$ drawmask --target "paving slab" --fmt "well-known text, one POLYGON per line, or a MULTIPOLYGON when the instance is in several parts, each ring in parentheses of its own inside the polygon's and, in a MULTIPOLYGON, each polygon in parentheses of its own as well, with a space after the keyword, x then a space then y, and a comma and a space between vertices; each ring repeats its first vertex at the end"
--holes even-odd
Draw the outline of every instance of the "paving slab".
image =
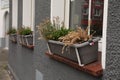
POLYGON ((0 47, 0 80, 11 80, 9 75, 7 71, 8 57, 8 50, 2 49, 0 47))

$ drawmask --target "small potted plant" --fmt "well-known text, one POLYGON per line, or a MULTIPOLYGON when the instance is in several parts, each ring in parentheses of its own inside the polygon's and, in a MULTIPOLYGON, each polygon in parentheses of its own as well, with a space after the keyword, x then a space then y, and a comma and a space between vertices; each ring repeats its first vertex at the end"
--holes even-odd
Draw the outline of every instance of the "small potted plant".
POLYGON ((10 37, 10 39, 11 41, 16 43, 17 41, 17 30, 14 28, 10 28, 12 29, 9 29, 7 33, 10 37))
POLYGON ((20 44, 30 47, 34 46, 33 45, 33 39, 32 30, 28 27, 23 27, 25 28, 20 28, 19 31, 18 30, 20 41, 19 39, 20 43, 20 44))
POLYGON ((58 55, 65 58, 73 61, 78 63, 81 66, 83 66, 90 63, 98 60, 98 43, 99 39, 98 37, 96 38, 92 38, 92 36, 94 33, 90 35, 88 35, 88 29, 85 29, 87 30, 80 28, 82 27, 78 27, 77 30, 72 30, 72 31, 68 29, 64 29, 66 30, 59 28, 61 27, 58 22, 59 22, 58 19, 53 21, 53 25, 50 21, 51 20, 47 20, 42 23, 38 26, 38 30, 40 34, 40 35, 44 35, 42 36, 47 40, 48 44, 49 53, 51 53, 55 55, 58 55), (58 37, 54 38, 54 35, 58 37), (65 33, 63 36, 62 33, 65 33))

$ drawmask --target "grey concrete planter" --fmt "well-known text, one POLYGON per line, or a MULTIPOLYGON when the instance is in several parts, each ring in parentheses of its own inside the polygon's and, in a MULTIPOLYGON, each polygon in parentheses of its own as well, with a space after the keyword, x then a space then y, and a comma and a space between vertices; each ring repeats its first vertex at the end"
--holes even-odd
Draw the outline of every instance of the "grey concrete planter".
POLYGON ((20 44, 24 45, 30 47, 28 46, 33 46, 33 35, 19 35, 19 40, 20 44))
POLYGON ((11 41, 16 43, 17 41, 17 34, 10 34, 9 37, 10 35, 10 39, 11 41))
POLYGON ((23 35, 19 35, 19 42, 20 44, 24 44, 23 35))
POLYGON ((100 38, 96 38, 92 40, 94 43, 94 45, 90 45, 90 42, 86 42, 79 44, 75 44, 71 46, 64 49, 64 53, 62 53, 62 49, 64 45, 62 42, 50 40, 48 42, 48 47, 50 51, 50 53, 58 55, 66 58, 79 63, 80 66, 83 66, 90 63, 98 60, 98 42, 100 38))
POLYGON ((33 45, 33 35, 26 35, 24 36, 23 37, 24 43, 29 46, 32 45, 33 45))

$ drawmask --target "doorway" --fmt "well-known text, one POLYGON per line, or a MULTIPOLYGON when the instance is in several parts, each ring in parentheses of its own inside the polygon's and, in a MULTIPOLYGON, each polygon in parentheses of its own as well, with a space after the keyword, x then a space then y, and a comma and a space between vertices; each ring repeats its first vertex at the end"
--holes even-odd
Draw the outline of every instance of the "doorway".
POLYGON ((9 45, 9 37, 10 36, 6 35, 6 33, 9 29, 9 15, 8 11, 6 11, 4 17, 4 29, 5 41, 5 48, 8 49, 9 45))

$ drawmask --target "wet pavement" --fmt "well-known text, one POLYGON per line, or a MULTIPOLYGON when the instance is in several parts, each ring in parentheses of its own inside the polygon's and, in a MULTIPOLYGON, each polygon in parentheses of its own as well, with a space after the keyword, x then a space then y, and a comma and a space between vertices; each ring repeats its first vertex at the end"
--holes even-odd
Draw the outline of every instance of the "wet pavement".
POLYGON ((7 70, 8 58, 8 50, 0 48, 0 80, 11 80, 7 70))

